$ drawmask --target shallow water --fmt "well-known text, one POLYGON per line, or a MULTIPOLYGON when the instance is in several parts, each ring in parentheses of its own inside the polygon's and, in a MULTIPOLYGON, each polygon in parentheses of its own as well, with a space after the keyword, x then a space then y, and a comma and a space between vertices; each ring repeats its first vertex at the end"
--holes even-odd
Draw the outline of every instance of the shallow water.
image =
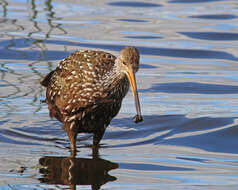
POLYGON ((194 190, 209 189, 238 189, 238 122, 237 118, 238 114, 238 50, 238 3, 234 0, 198 0, 124 1, 87 1, 61 0, 49 1, 0 0, 0 148, 0 189, 6 190, 15 189, 74 189, 77 183, 76 189, 116 189, 190 189, 194 190), (101 159, 92 161, 91 135, 79 134, 78 146, 79 152, 76 159, 69 158, 68 140, 58 121, 49 119, 47 106, 39 101, 44 99, 45 91, 38 82, 58 64, 60 59, 79 49, 98 49, 108 51, 116 55, 124 45, 132 45, 137 47, 141 54, 141 66, 137 76, 139 92, 144 122, 139 124, 134 124, 132 118, 135 113, 133 98, 130 92, 123 101, 122 109, 105 133, 99 153, 101 159), (52 174, 47 176, 45 167, 38 168, 39 164, 48 167, 52 174), (22 174, 17 172, 20 166, 26 167, 22 174))

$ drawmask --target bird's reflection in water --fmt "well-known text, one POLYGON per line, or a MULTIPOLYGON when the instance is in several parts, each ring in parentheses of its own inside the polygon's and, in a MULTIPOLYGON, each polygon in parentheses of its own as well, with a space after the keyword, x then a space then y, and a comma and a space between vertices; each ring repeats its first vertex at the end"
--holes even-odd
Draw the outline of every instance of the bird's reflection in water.
POLYGON ((42 183, 60 185, 68 185, 71 190, 75 190, 77 185, 91 185, 91 190, 98 190, 104 184, 110 181, 115 181, 117 178, 108 174, 110 170, 118 168, 118 164, 100 158, 94 154, 92 159, 86 158, 76 158, 74 154, 69 157, 50 157, 48 156, 40 158, 39 161, 40 165, 44 167, 40 169, 40 173, 41 173, 43 177, 39 179, 42 183))

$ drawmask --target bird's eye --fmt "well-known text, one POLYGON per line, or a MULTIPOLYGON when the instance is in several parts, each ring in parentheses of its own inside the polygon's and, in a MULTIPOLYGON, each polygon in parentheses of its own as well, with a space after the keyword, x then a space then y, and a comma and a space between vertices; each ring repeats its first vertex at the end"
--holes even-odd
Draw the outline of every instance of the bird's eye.
POLYGON ((123 61, 122 63, 125 65, 126 65, 126 62, 123 61))

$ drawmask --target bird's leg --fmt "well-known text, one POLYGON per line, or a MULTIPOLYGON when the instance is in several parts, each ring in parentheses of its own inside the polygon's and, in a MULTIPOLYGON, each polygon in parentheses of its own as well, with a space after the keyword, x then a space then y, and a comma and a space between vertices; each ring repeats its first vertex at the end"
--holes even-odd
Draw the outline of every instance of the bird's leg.
POLYGON ((98 147, 101 139, 102 139, 102 138, 104 134, 105 130, 99 130, 95 132, 93 136, 93 145, 94 147, 98 147))
POLYGON ((92 149, 92 158, 95 160, 99 158, 99 150, 98 152, 99 147, 97 146, 93 146, 92 149))
POLYGON ((104 134, 105 130, 103 131, 98 131, 94 133, 93 138, 92 154, 94 160, 98 159, 99 157, 99 145, 100 141, 102 138, 104 134))
POLYGON ((71 155, 75 156, 76 154, 76 146, 77 130, 74 128, 76 128, 75 123, 65 123, 64 125, 64 129, 67 133, 70 143, 71 155))
POLYGON ((67 132, 70 143, 70 148, 72 152, 76 152, 76 143, 77 133, 75 131, 71 130, 70 130, 67 132))

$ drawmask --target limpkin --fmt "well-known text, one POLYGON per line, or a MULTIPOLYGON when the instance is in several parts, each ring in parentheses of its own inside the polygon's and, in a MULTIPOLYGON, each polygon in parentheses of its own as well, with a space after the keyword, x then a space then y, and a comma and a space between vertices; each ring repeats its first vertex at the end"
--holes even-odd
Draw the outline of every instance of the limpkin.
POLYGON ((56 69, 52 71, 40 82, 46 89, 46 97, 45 101, 48 105, 50 117, 54 117, 64 124, 63 128, 67 133, 70 143, 71 150, 76 151, 76 139, 78 133, 93 133, 93 145, 97 146, 102 138, 106 129, 113 117, 117 115, 120 109, 123 100, 129 89, 129 85, 131 87, 135 102, 137 114, 134 118, 135 123, 142 121, 142 118, 136 82, 135 75, 139 68, 139 51, 134 47, 129 46, 122 49, 117 57, 111 54, 102 51, 86 50, 77 51, 71 54, 60 62, 56 69))

